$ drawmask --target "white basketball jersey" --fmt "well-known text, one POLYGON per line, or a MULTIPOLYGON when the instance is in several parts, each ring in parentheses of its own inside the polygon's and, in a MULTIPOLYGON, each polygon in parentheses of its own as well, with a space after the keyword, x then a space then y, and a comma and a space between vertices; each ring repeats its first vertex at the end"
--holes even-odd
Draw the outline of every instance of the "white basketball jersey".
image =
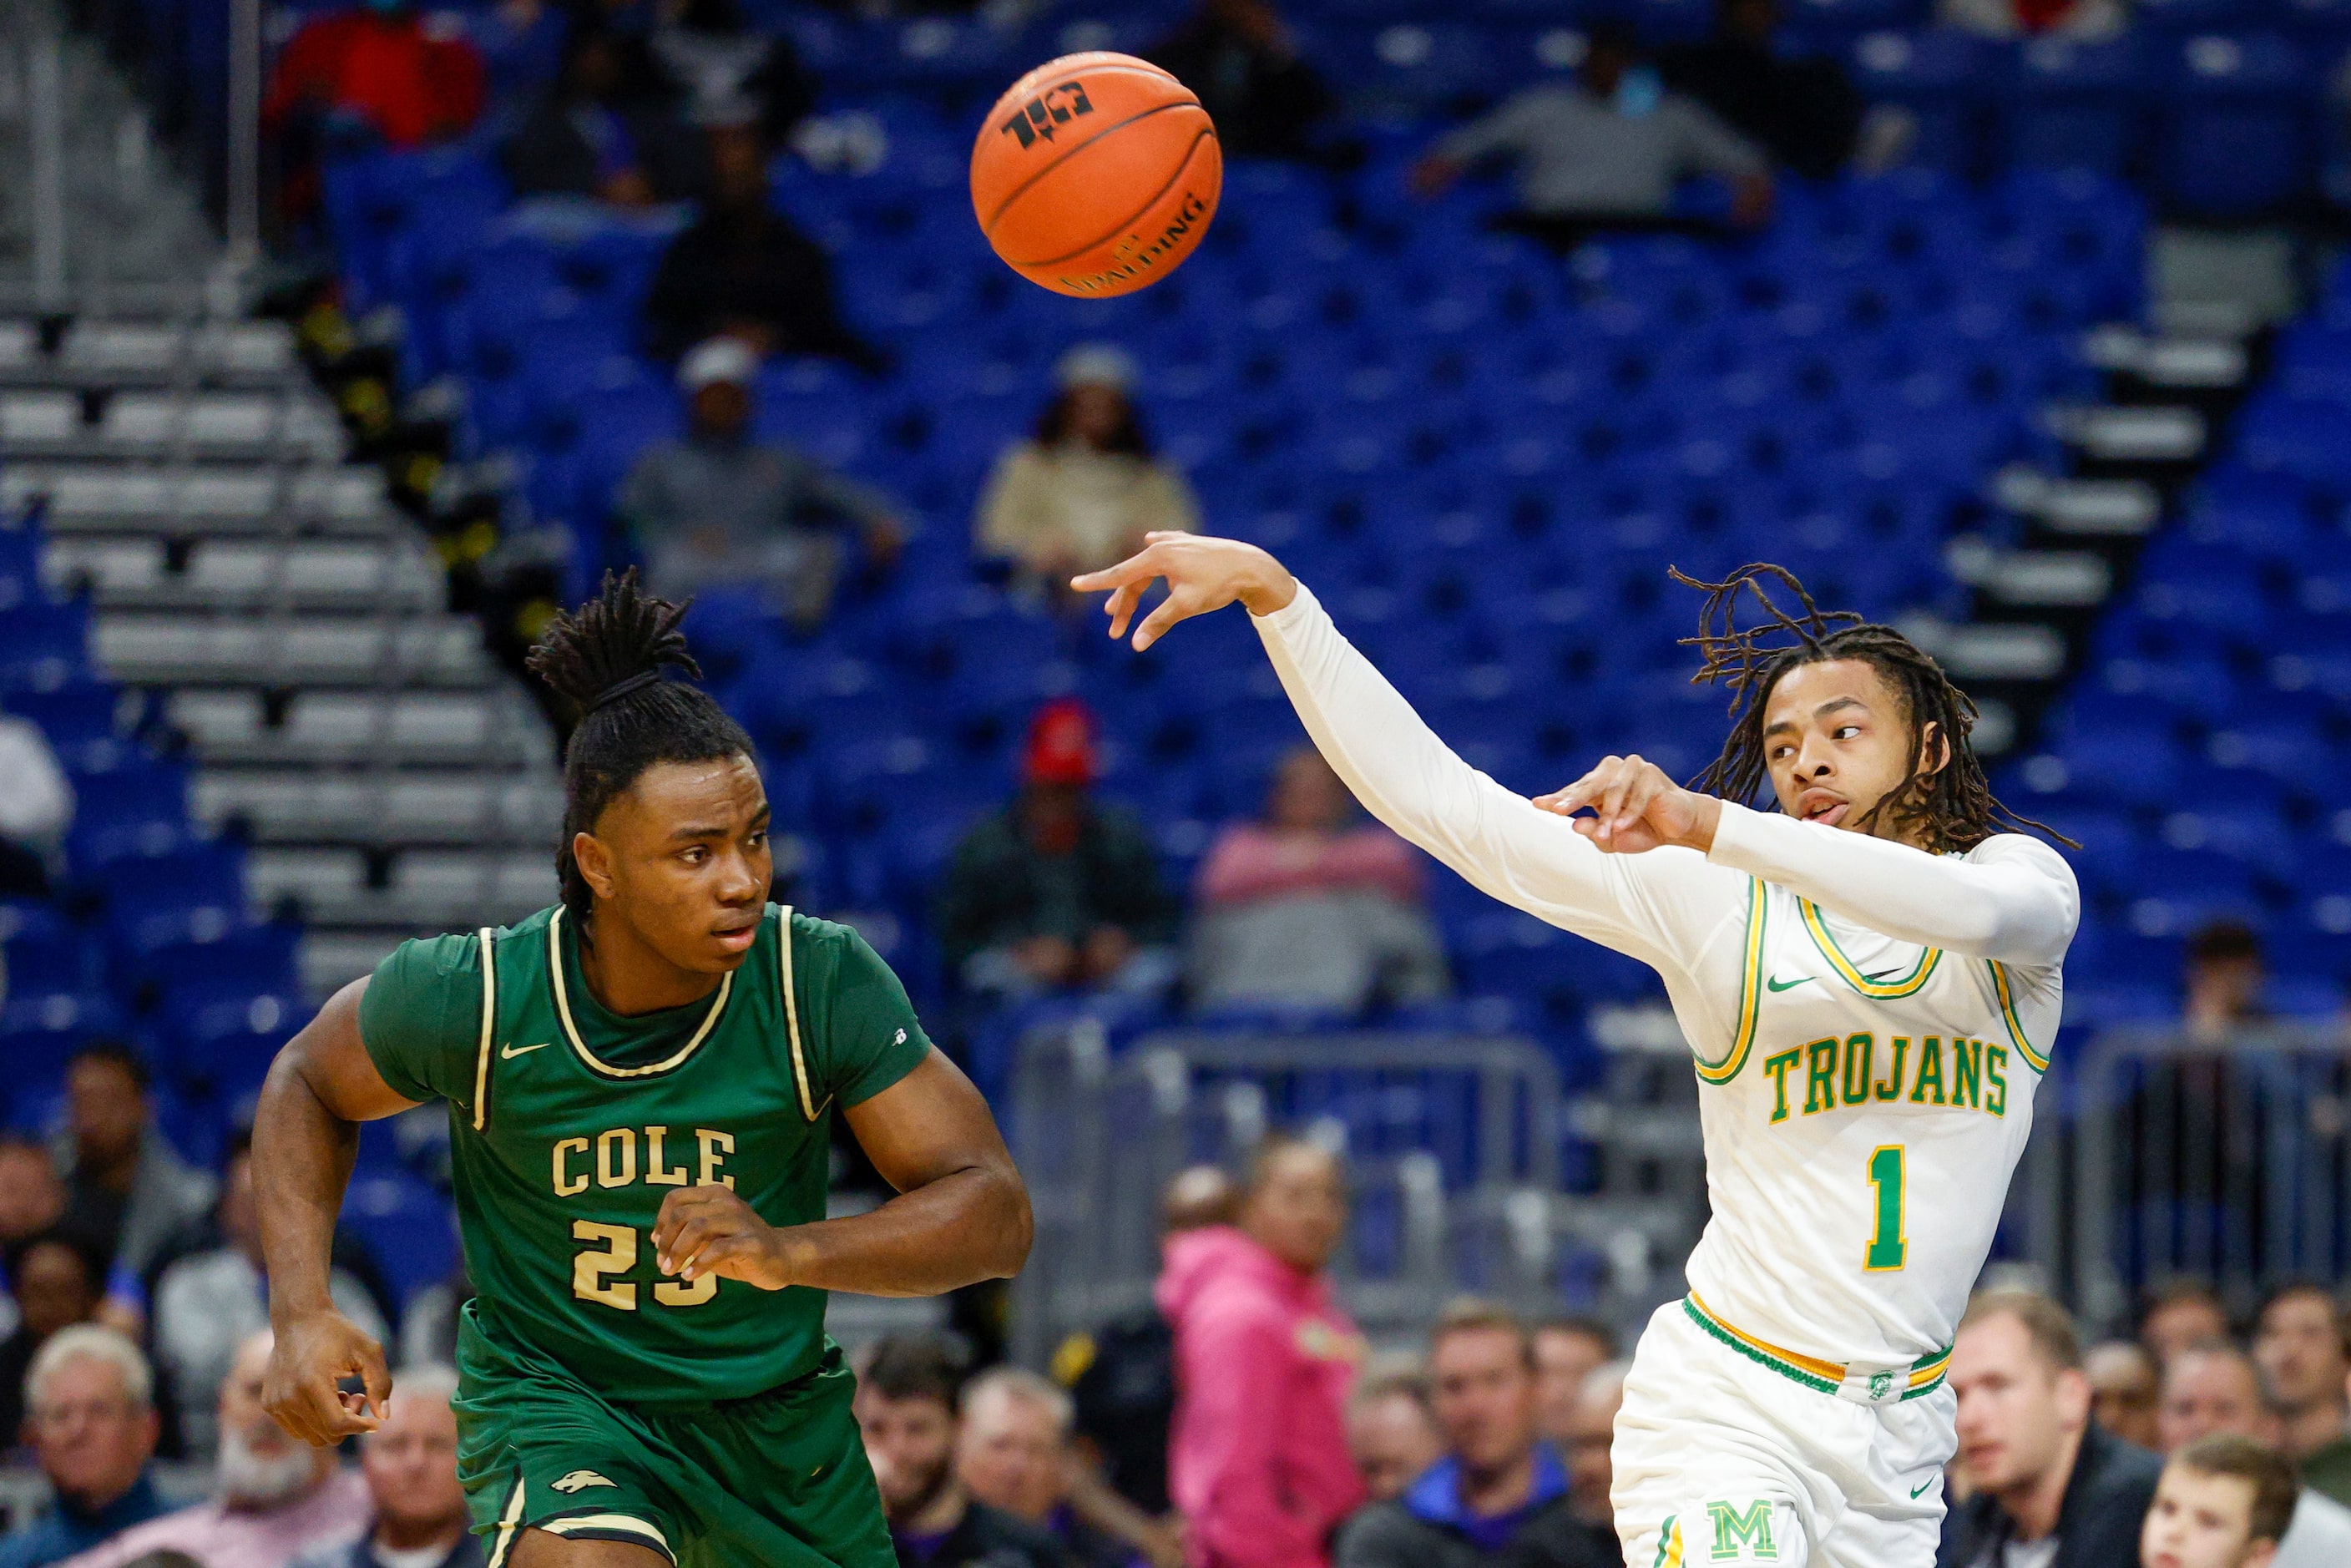
POLYGON ((1731 1038, 1709 1051, 1706 1019, 1685 1024, 1698 1051, 1701 1112, 1713 1215, 1686 1269, 1698 1305, 1727 1333, 1877 1372, 1919 1369, 1921 1387, 1939 1374, 1960 1312, 1988 1255, 2012 1171, 2030 1133, 2032 1103, 2059 1012, 2059 972, 1969 959, 1863 929, 1778 886, 1750 877, 1739 1005, 1731 1038))

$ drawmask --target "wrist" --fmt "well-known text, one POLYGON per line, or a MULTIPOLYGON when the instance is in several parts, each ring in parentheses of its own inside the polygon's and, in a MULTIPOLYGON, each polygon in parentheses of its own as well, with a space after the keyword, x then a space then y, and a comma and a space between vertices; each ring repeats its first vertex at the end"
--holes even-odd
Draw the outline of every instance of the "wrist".
POLYGON ((1685 845, 1704 854, 1710 852, 1720 822, 1722 803, 1718 797, 1697 791, 1688 791, 1693 800, 1692 826, 1683 841, 1685 845))
POLYGON ((1253 616, 1270 615, 1288 607, 1295 600, 1298 589, 1297 580, 1278 559, 1266 551, 1253 548, 1255 556, 1254 569, 1243 580, 1237 595, 1247 611, 1253 616))

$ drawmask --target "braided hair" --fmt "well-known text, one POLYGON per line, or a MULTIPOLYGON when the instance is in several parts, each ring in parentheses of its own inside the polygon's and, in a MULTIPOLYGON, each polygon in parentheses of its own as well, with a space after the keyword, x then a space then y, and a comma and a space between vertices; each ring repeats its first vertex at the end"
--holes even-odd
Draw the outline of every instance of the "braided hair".
POLYGON ((1669 568, 1673 580, 1706 592, 1697 634, 1683 643, 1698 649, 1703 664, 1691 682, 1728 686, 1731 728, 1720 753, 1688 786, 1737 802, 1752 803, 1770 780, 1764 731, 1768 697, 1782 678, 1800 665, 1849 659, 1870 664, 1895 695, 1910 730, 1907 781, 1875 803, 1856 826, 1874 831, 1880 811, 1898 833, 1915 836, 1931 853, 1963 852, 2002 831, 2032 831, 2071 846, 2074 841, 2007 808, 1995 797, 1969 740, 1979 713, 1973 701, 1952 684, 1936 660, 1898 631, 1848 611, 1822 611, 1792 572, 1771 563, 1750 563, 1719 582, 1705 582, 1669 568), (1928 726, 1948 752, 1941 767, 1932 768, 1927 749, 1928 726), (1772 586, 1792 595, 1800 608, 1791 612, 1774 601, 1772 586), (1743 599, 1760 614, 1760 624, 1740 623, 1743 599))
POLYGON ((755 749, 746 731, 701 687, 664 678, 663 666, 674 666, 695 678, 702 674, 679 627, 687 608, 644 593, 634 568, 621 575, 606 572, 599 594, 574 612, 559 612, 526 664, 557 693, 583 712, 565 747, 565 815, 557 861, 562 901, 582 930, 592 913, 593 894, 576 863, 571 846, 576 833, 592 831, 603 810, 654 764, 751 757, 755 749))

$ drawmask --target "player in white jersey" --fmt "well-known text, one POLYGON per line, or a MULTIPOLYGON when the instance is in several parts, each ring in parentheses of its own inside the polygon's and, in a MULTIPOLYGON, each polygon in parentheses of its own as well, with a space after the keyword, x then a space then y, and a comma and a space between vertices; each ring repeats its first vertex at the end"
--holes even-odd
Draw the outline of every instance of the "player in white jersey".
POLYGON ((1957 1323, 1987 1255, 2060 1016, 2062 958, 2078 920, 2079 893, 2068 865, 1993 799, 1968 741, 1975 710, 1929 658, 1891 629, 1820 612, 1778 568, 1750 568, 1711 589, 1698 640, 1708 678, 1731 689, 1731 737, 1696 789, 1683 789, 1640 758, 1610 758, 1570 788, 1530 802, 1454 757, 1279 562, 1252 545, 1154 533, 1143 553, 1073 585, 1110 592, 1111 635, 1123 636, 1155 578, 1170 592, 1134 632, 1140 650, 1181 619, 1243 601, 1309 734, 1373 815, 1495 897, 1655 967, 1696 1055, 1712 1217, 1686 1269, 1691 1293, 1654 1314, 1635 1355, 1613 1448, 1616 1526, 1634 1568, 1770 1562, 1782 1568, 1928 1568, 1936 1551, 1956 1404, 1943 1379, 1957 1323), (1801 613, 1780 613, 1763 588, 1773 580, 1802 599, 1801 613), (1742 593, 1766 614, 1760 632, 1735 624, 1742 593), (1749 809, 1768 783, 1780 811, 1749 809))

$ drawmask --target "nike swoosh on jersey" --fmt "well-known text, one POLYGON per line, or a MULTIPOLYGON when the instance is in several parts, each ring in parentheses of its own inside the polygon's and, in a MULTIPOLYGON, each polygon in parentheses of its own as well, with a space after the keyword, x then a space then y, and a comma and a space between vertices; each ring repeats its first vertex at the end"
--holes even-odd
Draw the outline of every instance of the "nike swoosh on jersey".
POLYGON ((1779 993, 1813 980, 1817 977, 1806 976, 1784 982, 1780 981, 1776 977, 1767 978, 1767 988, 1773 993, 1779 993))
POLYGON ((507 1060, 544 1049, 551 1042, 541 1042, 538 1044, 517 1049, 509 1044, 501 1047, 500 1060, 507 1060))

